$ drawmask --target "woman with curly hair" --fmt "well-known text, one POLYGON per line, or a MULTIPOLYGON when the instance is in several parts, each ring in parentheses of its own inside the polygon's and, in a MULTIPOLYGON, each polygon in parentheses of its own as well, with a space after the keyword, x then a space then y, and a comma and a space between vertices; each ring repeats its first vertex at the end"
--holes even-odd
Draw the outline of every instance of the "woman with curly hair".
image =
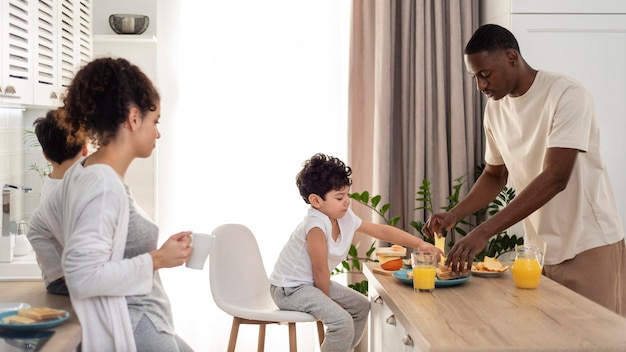
POLYGON ((97 148, 95 152, 77 162, 67 171, 61 184, 53 190, 33 214, 29 231, 38 234, 52 234, 63 245, 62 266, 73 307, 82 326, 82 351, 191 351, 190 347, 175 334, 170 304, 158 274, 159 269, 179 266, 186 262, 191 252, 191 232, 185 231, 170 236, 158 250, 159 229, 136 204, 124 178, 133 159, 150 157, 160 134, 157 127, 160 116, 160 97, 149 78, 136 66, 123 59, 101 58, 90 62, 75 75, 64 102, 65 122, 72 138, 89 138, 97 148))

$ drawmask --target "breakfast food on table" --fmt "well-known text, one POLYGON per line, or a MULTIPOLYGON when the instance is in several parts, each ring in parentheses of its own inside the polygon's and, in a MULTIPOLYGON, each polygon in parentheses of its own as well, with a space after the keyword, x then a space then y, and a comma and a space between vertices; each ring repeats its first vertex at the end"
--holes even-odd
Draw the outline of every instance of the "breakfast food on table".
POLYGON ((44 322, 53 319, 65 317, 67 313, 65 311, 44 307, 31 307, 18 310, 17 314, 9 316, 3 318, 3 324, 31 324, 44 322))
POLYGON ((3 318, 2 322, 5 324, 23 324, 23 325, 36 323, 39 321, 26 317, 20 316, 16 314, 17 315, 8 316, 3 318))
POLYGON ((485 256, 482 262, 477 263, 473 266, 472 271, 477 272, 503 272, 509 269, 509 265, 503 265, 497 258, 493 258, 485 256))
POLYGON ((402 267, 403 259, 406 255, 406 248, 402 246, 398 245, 393 245, 390 247, 384 247, 376 249, 376 254, 382 269, 387 270, 393 271, 398 270, 402 267))
MULTIPOLYGON (((441 238, 437 232, 435 232, 434 237, 435 247, 439 249, 444 253, 445 253, 445 237, 441 236, 441 238)), ((439 264, 443 266, 445 263, 446 258, 443 254, 440 258, 439 264)))
MULTIPOLYGON (((451 280, 466 276, 463 273, 459 272, 453 272, 450 268, 443 266, 440 265, 436 270, 436 278, 439 280, 451 280)), ((412 279, 414 274, 410 271, 407 272, 407 278, 412 279)))
POLYGON ((466 275, 461 272, 454 272, 448 267, 441 265, 436 269, 436 275, 437 279, 442 280, 449 280, 456 279, 462 277, 466 275))

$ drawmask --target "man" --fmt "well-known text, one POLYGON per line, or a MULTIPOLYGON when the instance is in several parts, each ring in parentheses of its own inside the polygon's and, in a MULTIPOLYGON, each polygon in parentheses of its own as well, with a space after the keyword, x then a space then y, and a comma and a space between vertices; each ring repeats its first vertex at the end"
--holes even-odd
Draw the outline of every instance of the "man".
POLYGON ((468 42, 464 52, 467 71, 476 79, 477 89, 489 97, 484 114, 484 128, 487 140, 485 157, 486 167, 464 200, 447 213, 433 214, 427 222, 424 233, 430 237, 450 228, 458 221, 485 206, 496 197, 509 178, 518 192, 516 197, 509 205, 474 229, 456 243, 448 255, 447 262, 456 272, 471 267, 474 256, 485 248, 487 240, 523 219, 525 244, 546 243, 544 275, 622 315, 626 315, 626 291, 625 287, 626 263, 624 235, 616 203, 601 153, 599 132, 592 97, 577 81, 563 75, 534 69, 523 60, 517 41, 511 32, 500 26, 489 24, 479 28, 468 42))

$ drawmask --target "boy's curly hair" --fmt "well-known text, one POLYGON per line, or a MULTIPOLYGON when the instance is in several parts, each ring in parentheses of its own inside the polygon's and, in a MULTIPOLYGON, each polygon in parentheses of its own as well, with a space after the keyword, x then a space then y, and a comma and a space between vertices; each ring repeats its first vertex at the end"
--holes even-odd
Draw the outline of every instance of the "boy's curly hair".
POLYGON ((94 59, 78 71, 69 87, 64 102, 64 108, 67 114, 65 121, 68 126, 72 136, 86 134, 95 146, 107 145, 117 133, 118 129, 127 117, 132 106, 136 106, 144 116, 147 111, 155 111, 160 98, 158 93, 152 82, 137 66, 122 58, 106 58, 94 59))
POLYGON ((351 186, 352 182, 350 178, 352 171, 350 167, 345 165, 340 159, 320 153, 318 153, 304 162, 303 168, 296 177, 296 184, 299 190, 301 196, 306 203, 310 204, 308 197, 313 193, 325 199, 325 194, 332 190, 340 190, 346 186, 351 186))

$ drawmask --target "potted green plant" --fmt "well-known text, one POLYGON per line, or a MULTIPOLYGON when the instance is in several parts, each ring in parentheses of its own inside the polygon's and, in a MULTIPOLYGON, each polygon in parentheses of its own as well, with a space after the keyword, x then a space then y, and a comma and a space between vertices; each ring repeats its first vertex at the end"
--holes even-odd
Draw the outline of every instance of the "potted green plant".
MULTIPOLYGON (((28 170, 36 173, 40 177, 43 183, 44 178, 50 174, 52 170, 52 166, 50 162, 46 161, 43 166, 35 162, 31 162, 28 168, 28 170)), ((38 140, 33 130, 25 130, 23 142, 26 147, 30 149, 40 149, 41 147, 38 140)))

